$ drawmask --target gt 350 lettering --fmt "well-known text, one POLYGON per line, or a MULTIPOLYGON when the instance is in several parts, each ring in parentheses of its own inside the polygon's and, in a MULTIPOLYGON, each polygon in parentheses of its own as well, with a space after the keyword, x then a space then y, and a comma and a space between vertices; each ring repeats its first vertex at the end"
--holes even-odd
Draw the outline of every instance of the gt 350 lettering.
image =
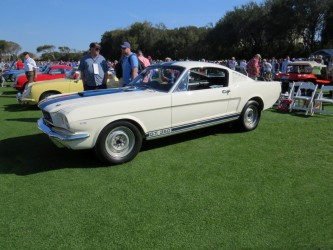
POLYGON ((171 129, 169 128, 165 129, 163 129, 154 131, 148 132, 148 136, 150 137, 154 137, 162 135, 169 134, 171 133, 171 129))

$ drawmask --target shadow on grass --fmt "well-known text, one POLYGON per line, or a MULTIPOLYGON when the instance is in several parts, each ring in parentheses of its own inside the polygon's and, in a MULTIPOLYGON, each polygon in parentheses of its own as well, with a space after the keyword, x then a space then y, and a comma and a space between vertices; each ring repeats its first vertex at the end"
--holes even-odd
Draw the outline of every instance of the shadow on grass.
POLYGON ((11 121, 26 122, 37 123, 37 120, 40 118, 18 118, 14 119, 6 119, 7 121, 11 121))
POLYGON ((26 175, 66 168, 84 168, 101 167, 102 165, 95 157, 93 150, 85 150, 75 151, 62 148, 57 148, 49 139, 45 134, 38 134, 34 135, 6 139, 0 142, 0 155, 1 161, 0 170, 0 174, 9 174, 26 175))
MULTIPOLYGON (((18 91, 4 91, 2 95, 2 97, 8 97, 8 95, 12 95, 16 95, 18 91)), ((12 96, 10 97, 14 98, 12 96)))
MULTIPOLYGON (((99 161, 95 155, 94 150, 80 150, 76 151, 63 148, 57 148, 45 134, 38 134, 37 135, 33 135, 6 139, 0 142, 0 157, 1 161, 0 168, 0 174, 6 174, 27 175, 49 171, 68 168, 87 168, 108 167, 99 161)), ((219 125, 173 136, 150 141, 144 141, 141 151, 153 150, 153 149, 175 144, 208 136, 224 133, 232 133, 236 132, 233 128, 226 124, 224 125, 219 125)))
POLYGON ((276 109, 269 109, 271 110, 267 110, 273 113, 285 116, 286 115, 292 116, 296 116, 302 118, 311 118, 314 117, 310 115, 306 115, 305 112, 306 111, 301 111, 295 110, 291 112, 287 111, 280 111, 276 109))
POLYGON ((210 136, 212 136, 220 134, 226 134, 239 133, 239 132, 235 126, 234 126, 230 123, 224 123, 226 124, 222 124, 209 127, 200 129, 171 136, 159 139, 149 141, 145 141, 142 147, 141 151, 144 151, 162 147, 180 143, 187 141, 194 140, 205 137, 210 136))
POLYGON ((37 110, 35 111, 40 111, 40 110, 37 105, 24 105, 17 103, 19 104, 12 104, 4 105, 4 110, 10 112, 19 112, 29 110, 27 111, 32 111, 37 110))

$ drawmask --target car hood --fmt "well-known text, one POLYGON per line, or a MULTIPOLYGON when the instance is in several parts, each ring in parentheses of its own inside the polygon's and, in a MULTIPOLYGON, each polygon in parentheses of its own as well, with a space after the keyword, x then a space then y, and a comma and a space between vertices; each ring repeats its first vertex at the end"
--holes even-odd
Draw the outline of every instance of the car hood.
POLYGON ((171 95, 168 93, 142 88, 125 87, 123 88, 88 91, 71 94, 63 94, 49 97, 37 106, 44 111, 51 113, 62 111, 67 114, 71 113, 76 117, 80 116, 80 119, 86 119, 103 116, 120 114, 125 113, 138 112, 149 109, 160 108, 170 106, 170 101, 171 95), (167 98, 160 98, 163 96, 167 98))

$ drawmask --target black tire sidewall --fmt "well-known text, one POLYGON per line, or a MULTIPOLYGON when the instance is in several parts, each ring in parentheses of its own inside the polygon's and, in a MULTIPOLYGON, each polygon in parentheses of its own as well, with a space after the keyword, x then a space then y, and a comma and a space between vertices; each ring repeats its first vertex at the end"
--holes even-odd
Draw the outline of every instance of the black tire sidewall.
POLYGON ((250 131, 256 129, 259 123, 261 115, 261 112, 260 107, 258 102, 254 100, 251 100, 247 102, 243 109, 240 117, 238 122, 239 128, 243 131, 250 131), (255 124, 251 126, 248 126, 245 121, 245 115, 248 109, 251 108, 251 107, 256 109, 257 111, 257 118, 255 124))
POLYGON ((94 148, 97 156, 101 161, 107 164, 115 165, 120 164, 127 162, 131 160, 137 155, 141 148, 142 142, 142 136, 139 130, 136 126, 131 123, 127 121, 118 121, 107 125, 101 132, 98 138, 94 148), (121 158, 115 158, 110 155, 107 151, 105 147, 105 141, 110 132, 111 131, 116 128, 121 126, 126 127, 132 131, 135 137, 135 141, 133 149, 125 156, 121 158))

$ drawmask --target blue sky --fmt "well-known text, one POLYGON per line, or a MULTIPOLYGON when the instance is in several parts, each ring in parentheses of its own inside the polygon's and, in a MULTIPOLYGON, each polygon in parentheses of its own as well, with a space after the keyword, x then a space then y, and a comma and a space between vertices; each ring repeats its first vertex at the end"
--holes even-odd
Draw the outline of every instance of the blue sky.
MULTIPOLYGON (((107 31, 111 31, 120 28, 128 28, 132 23, 148 21, 154 24, 164 23, 169 29, 187 26, 191 25, 201 27, 205 26, 210 23, 214 25, 224 16, 227 11, 232 11, 235 7, 239 7, 250 2, 252 0, 204 0, 202 1, 190 0, 125 0, 121 1, 111 0, 1 0, 1 16, 2 24, 0 30, 0 40, 12 41, 18 43, 22 48, 22 52, 26 50, 35 53, 38 46, 49 44, 56 47, 63 46, 78 50, 86 50, 92 41, 100 41, 102 35, 107 31)), ((257 4, 263 2, 257 0, 257 4)))

